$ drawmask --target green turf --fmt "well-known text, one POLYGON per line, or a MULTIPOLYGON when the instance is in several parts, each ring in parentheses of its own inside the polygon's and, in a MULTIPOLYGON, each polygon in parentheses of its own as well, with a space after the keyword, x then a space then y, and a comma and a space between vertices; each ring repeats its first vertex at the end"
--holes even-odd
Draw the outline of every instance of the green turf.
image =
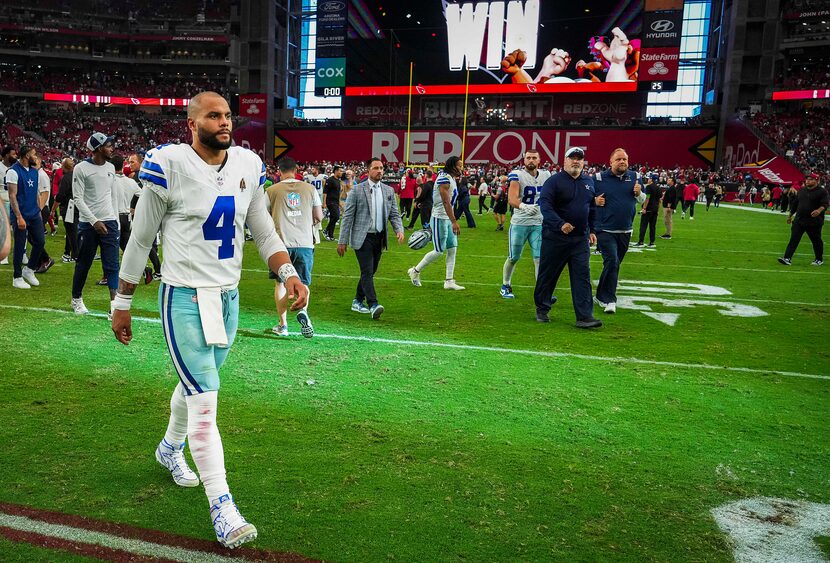
MULTIPOLYGON (((756 305, 769 315, 755 318, 724 317, 712 307, 679 308, 654 306, 654 312, 682 313, 673 328, 635 311, 621 309, 599 332, 576 330, 565 276, 549 326, 535 323, 532 302, 533 264, 526 255, 514 276, 515 301, 497 296, 507 239, 485 215, 476 231, 463 229, 457 271, 464 293, 442 290, 443 262, 425 271, 423 288, 413 288, 404 273, 422 254, 397 246, 383 257, 376 287, 387 312, 378 323, 349 310, 358 268, 353 254, 338 259, 331 242, 318 246, 310 312, 319 333, 572 354, 553 358, 513 352, 323 338, 278 340, 265 332, 274 324, 271 282, 252 247, 246 247, 239 337, 224 368, 219 417, 232 489, 244 513, 261 531, 255 546, 337 561, 412 560, 729 560, 729 544, 709 515, 712 507, 751 496, 771 496, 830 503, 829 463, 830 381, 770 373, 830 375, 826 333, 830 314, 830 269, 813 267, 806 238, 790 269, 776 264, 789 236, 782 216, 722 209, 699 214, 694 223, 677 219, 673 241, 658 240, 657 252, 630 253, 623 264, 622 279, 706 284, 727 288, 733 295, 719 299, 756 305), (620 358, 752 368, 749 372, 628 362, 620 358)), ((0 500, 210 539, 212 532, 202 491, 175 488, 151 456, 166 424, 168 398, 176 379, 157 323, 135 321, 135 342, 126 349, 115 342, 104 319, 0 307, 0 397, 0 437, 11 447, 0 482, 0 500)), ((0 267, 0 305, 68 309, 71 268, 60 263, 42 278, 42 287, 25 292, 11 289, 9 267, 0 267)), ((139 288, 134 315, 156 317, 156 284, 139 288)), ((89 286, 84 297, 92 310, 104 311, 106 290, 89 286)), ((0 550, 22 560, 38 559, 40 551, 5 543, 0 550)), ((49 239, 49 251, 59 257, 62 241, 49 239)), ((600 257, 592 257, 593 278, 599 275, 600 257)))

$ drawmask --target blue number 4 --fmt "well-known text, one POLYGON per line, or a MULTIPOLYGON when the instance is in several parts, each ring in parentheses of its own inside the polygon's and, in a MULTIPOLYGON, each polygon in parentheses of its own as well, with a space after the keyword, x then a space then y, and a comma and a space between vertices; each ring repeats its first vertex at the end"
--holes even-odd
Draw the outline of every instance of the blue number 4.
POLYGON ((218 248, 218 257, 220 260, 232 258, 234 254, 235 222, 235 200, 234 196, 218 196, 210 213, 202 227, 205 240, 220 240, 221 244, 218 248))

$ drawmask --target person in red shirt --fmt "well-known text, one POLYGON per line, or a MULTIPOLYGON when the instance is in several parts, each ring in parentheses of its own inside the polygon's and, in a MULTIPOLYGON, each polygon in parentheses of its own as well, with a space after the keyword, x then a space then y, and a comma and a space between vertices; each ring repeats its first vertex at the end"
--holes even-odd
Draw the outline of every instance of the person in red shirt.
POLYGON ((781 199, 783 192, 781 186, 777 185, 772 189, 772 199, 773 209, 779 209, 781 204, 781 199))
POLYGON ((408 169, 403 177, 402 177, 400 185, 400 209, 402 218, 405 217, 411 217, 412 213, 412 203, 415 195, 416 183, 416 177, 415 173, 412 169, 408 169))
POLYGON ((681 219, 685 219, 687 210, 689 210, 690 220, 694 220, 694 205, 700 193, 700 189, 698 185, 694 183, 694 178, 683 189, 683 198, 681 219))

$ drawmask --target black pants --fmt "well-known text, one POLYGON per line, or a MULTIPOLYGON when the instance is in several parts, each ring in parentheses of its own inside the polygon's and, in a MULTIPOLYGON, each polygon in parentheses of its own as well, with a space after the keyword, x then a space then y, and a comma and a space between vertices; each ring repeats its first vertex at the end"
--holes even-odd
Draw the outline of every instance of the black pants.
POLYGON ((565 266, 568 265, 574 312, 578 321, 593 318, 592 292, 589 265, 590 249, 587 235, 572 236, 561 234, 543 235, 541 248, 539 272, 534 292, 534 299, 537 312, 546 313, 550 311, 552 304, 552 296, 559 278, 565 266))
POLYGON ((376 272, 381 258, 384 233, 368 233, 363 244, 359 249, 355 249, 355 253, 360 267, 360 278, 358 282, 355 296, 355 300, 362 302, 366 299, 366 303, 370 308, 378 303, 373 279, 376 272))
POLYGON ((816 260, 823 260, 823 249, 822 230, 824 221, 818 224, 809 226, 802 225, 797 221, 793 222, 791 232, 791 237, 785 252, 785 258, 792 259, 804 233, 806 232, 812 243, 816 260))
POLYGON ((705 198, 706 202, 706 210, 708 211, 713 201, 713 198, 707 197, 705 198))
POLYGON ((786 212, 789 206, 789 198, 786 196, 782 198, 781 203, 781 211, 782 213, 786 212))
POLYGON ((149 259, 153 265, 154 273, 159 274, 161 273, 161 263, 158 254, 158 245, 154 237, 149 257, 149 259))
POLYGON ((690 217, 694 217, 694 206, 695 202, 694 200, 686 201, 684 200, 682 204, 682 212, 685 213, 688 209, 690 217))
POLYGON ((119 214, 119 245, 122 252, 124 251, 128 243, 131 233, 131 224, 129 214, 119 214))
POLYGON ((329 238, 334 238, 334 232, 336 224, 340 218, 340 208, 339 204, 329 204, 327 208, 329 216, 329 220, 328 224, 326 228, 326 233, 329 238))
POLYGON ((486 204, 486 195, 480 195, 478 201, 479 209, 478 214, 480 215, 482 214, 484 210, 488 209, 488 207, 486 204))
POLYGON ((431 217, 433 204, 432 205, 432 200, 428 200, 420 205, 420 215, 422 226, 424 229, 429 225, 431 217))
POLYGON ((412 213, 412 208, 413 198, 400 198, 400 211, 402 217, 410 217, 412 213))
POLYGON ((718 208, 722 197, 723 196, 720 196, 716 195, 714 198, 714 207, 718 208))
POLYGON ((421 209, 420 204, 416 204, 416 208, 413 211, 412 215, 411 215, 409 224, 406 227, 411 230, 420 217, 421 213, 421 209))
POLYGON ((25 219, 26 223, 26 229, 18 229, 16 217, 12 220, 14 245, 13 250, 13 274, 16 279, 22 277, 23 259, 26 250, 27 239, 32 243, 32 248, 28 257, 27 267, 34 271, 40 266, 41 255, 45 247, 44 229, 41 215, 37 214, 29 218, 25 219))
POLYGON ((468 228, 475 228, 476 224, 473 215, 470 210, 469 206, 470 202, 470 197, 464 197, 459 200, 458 205, 456 210, 454 210, 457 220, 459 220, 463 214, 466 219, 468 228))
POLYGON ((114 220, 103 222, 108 231, 103 235, 98 233, 91 224, 84 222, 78 224, 78 237, 79 255, 76 263, 73 277, 72 292, 72 298, 80 298, 91 266, 99 246, 101 250, 101 259, 104 275, 107 279, 110 290, 114 293, 118 286, 119 258, 119 223, 114 220))
POLYGON ((620 266, 627 252, 631 237, 631 233, 610 233, 602 231, 597 233, 597 249, 601 252, 603 260, 603 270, 600 276, 596 292, 597 299, 604 303, 617 303, 616 291, 618 283, 620 266))
POLYGON ((78 255, 77 232, 77 228, 76 223, 73 222, 67 223, 64 216, 64 226, 66 233, 65 240, 64 255, 68 255, 73 259, 77 259, 78 255))
POLYGON ((645 238, 646 228, 648 228, 649 234, 649 244, 653 245, 655 243, 656 227, 658 215, 658 211, 648 211, 641 215, 638 243, 642 244, 645 238))

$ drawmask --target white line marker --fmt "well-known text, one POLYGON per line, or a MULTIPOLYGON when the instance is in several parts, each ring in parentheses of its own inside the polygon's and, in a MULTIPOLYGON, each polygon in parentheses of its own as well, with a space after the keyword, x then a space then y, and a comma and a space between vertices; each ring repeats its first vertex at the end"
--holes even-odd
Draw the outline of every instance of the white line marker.
POLYGON ((11 515, 0 512, 0 526, 22 531, 79 543, 90 544, 128 552, 138 555, 186 563, 239 563, 245 559, 226 557, 218 554, 159 544, 142 540, 126 538, 106 533, 63 525, 49 523, 27 517, 11 515))
MULTIPOLYGON (((330 339, 399 345, 441 348, 503 353, 531 356, 557 358, 569 358, 608 363, 624 363, 723 371, 737 373, 769 375, 825 380, 830 381, 830 375, 805 373, 744 367, 724 366, 700 363, 674 362, 644 359, 633 357, 600 356, 551 351, 529 350, 439 342, 384 338, 353 335, 325 334, 315 332, 314 338, 330 339)), ((47 308, 37 308, 0 304, 0 308, 34 311, 74 315, 73 311, 47 308)), ((263 330, 239 327, 238 333, 259 336, 267 333, 263 330)), ((133 321, 161 324, 160 318, 152 318, 133 316, 133 321)), ((105 313, 91 313, 86 317, 107 318, 105 313)), ((295 336, 300 333, 290 333, 295 336)), ((109 337, 110 330, 106 329, 109 337)))
POLYGON ((813 539, 817 537, 830 535, 830 505, 776 498, 757 497, 726 504, 712 510, 713 517, 722 531, 729 536, 733 544, 733 553, 736 563, 776 563, 781 562, 824 563, 828 561, 813 539))
POLYGON ((680 315, 676 313, 660 313, 648 312, 644 311, 641 313, 669 326, 674 327, 680 315))

